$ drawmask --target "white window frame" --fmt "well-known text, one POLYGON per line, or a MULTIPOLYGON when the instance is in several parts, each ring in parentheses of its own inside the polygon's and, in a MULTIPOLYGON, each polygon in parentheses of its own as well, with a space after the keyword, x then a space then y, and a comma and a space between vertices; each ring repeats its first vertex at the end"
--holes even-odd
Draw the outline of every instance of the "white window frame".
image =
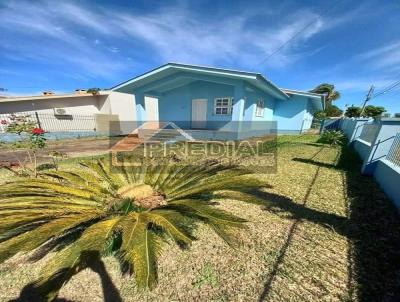
POLYGON ((265 107, 265 101, 263 99, 259 99, 256 104, 255 116, 258 117, 264 117, 265 107))
POLYGON ((233 98, 231 97, 219 97, 214 99, 214 115, 231 115, 232 113, 232 108, 233 98), (227 99, 228 100, 228 104, 226 105, 222 105, 224 104, 218 105, 217 103, 222 100, 222 101, 227 99), (227 113, 222 113, 223 108, 224 109, 227 108, 227 113), (220 109, 221 113, 217 113, 218 110, 216 109, 220 109))

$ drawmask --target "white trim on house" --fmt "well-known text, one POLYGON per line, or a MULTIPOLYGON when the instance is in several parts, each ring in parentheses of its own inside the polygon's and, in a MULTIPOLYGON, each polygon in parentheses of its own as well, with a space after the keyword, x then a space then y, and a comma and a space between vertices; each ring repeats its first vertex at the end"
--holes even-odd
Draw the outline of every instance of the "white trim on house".
POLYGON ((322 94, 320 94, 304 91, 295 90, 287 89, 279 88, 288 95, 295 95, 306 96, 316 101, 322 101, 322 108, 318 110, 324 110, 325 108, 325 96, 322 94))
POLYGON ((218 97, 214 99, 214 107, 213 111, 214 115, 230 115, 232 114, 233 106, 233 98, 231 97, 218 97), (224 105, 223 103, 226 99, 228 101, 227 105, 224 105), (222 101, 222 103, 223 104, 219 105, 217 103, 218 101, 222 101), (221 109, 220 112, 220 113, 217 113, 218 110, 216 109, 221 109), (223 109, 227 109, 226 112, 227 113, 222 113, 225 110, 223 109))
POLYGON ((306 96, 312 97, 320 99, 324 97, 322 94, 320 94, 304 91, 295 90, 280 88, 283 91, 287 94, 292 94, 306 96))
POLYGON ((281 98, 288 99, 289 97, 287 94, 270 81, 264 77, 261 73, 248 72, 226 69, 218 68, 206 66, 192 65, 175 63, 168 63, 157 68, 121 83, 109 89, 116 91, 128 85, 133 84, 158 73, 168 69, 172 69, 184 71, 192 71, 200 73, 205 73, 213 75, 224 76, 228 76, 232 78, 247 80, 247 81, 260 82, 263 84, 261 89, 268 89, 281 98))

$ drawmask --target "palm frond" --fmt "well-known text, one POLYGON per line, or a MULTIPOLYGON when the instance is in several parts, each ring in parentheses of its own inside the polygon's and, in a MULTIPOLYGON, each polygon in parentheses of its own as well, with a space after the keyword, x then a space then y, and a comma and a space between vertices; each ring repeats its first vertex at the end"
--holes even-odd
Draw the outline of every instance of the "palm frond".
POLYGON ((81 168, 80 173, 76 172, 68 171, 58 171, 46 172, 42 175, 55 179, 67 181, 71 185, 73 185, 79 188, 84 188, 89 191, 100 194, 104 192, 104 186, 101 186, 101 182, 97 179, 91 175, 91 173, 84 173, 81 168), (92 180, 89 175, 93 177, 92 180))
POLYGON ((176 191, 167 195, 168 199, 171 200, 179 199, 191 196, 225 189, 228 190, 247 190, 251 188, 257 188, 266 187, 267 185, 264 180, 260 179, 250 175, 239 175, 241 176, 226 177, 222 177, 213 179, 213 181, 206 181, 202 182, 195 186, 193 186, 176 191))
POLYGON ((127 215, 127 216, 121 224, 123 234, 122 237, 122 251, 124 259, 134 267, 135 278, 138 288, 153 288, 157 282, 157 277, 156 258, 161 249, 159 240, 151 230, 148 225, 149 221, 147 213, 136 213, 127 215))
POLYGON ((108 238, 110 237, 120 221, 122 217, 116 217, 98 222, 92 225, 85 230, 80 238, 71 245, 56 254, 45 266, 41 276, 35 283, 35 286, 42 295, 49 301, 50 301, 56 297, 61 287, 75 274, 81 270, 92 264, 92 262, 99 260, 94 255, 100 255, 103 251, 108 238))
POLYGON ((14 196, 15 193, 21 192, 21 190, 25 190, 26 193, 33 189, 44 190, 48 190, 55 193, 66 194, 70 196, 73 196, 88 199, 94 199, 95 195, 91 192, 87 190, 78 188, 71 186, 66 186, 56 182, 50 180, 40 179, 31 179, 27 180, 21 180, 10 183, 4 184, 0 189, 0 199, 4 196, 14 196))
POLYGON ((190 233, 191 229, 190 226, 190 222, 182 215, 178 211, 168 210, 156 209, 149 212, 148 217, 149 221, 161 227, 178 243, 187 245, 191 243, 193 239, 190 233))
POLYGON ((1 243, 0 244, 0 263, 20 252, 28 252, 35 249, 53 237, 61 235, 64 232, 77 226, 82 223, 98 218, 98 217, 104 213, 98 212, 84 212, 86 213, 62 217, 46 223, 28 232, 19 235, 1 243))
POLYGON ((216 208, 212 202, 208 202, 196 200, 189 199, 187 200, 181 200, 173 201, 169 203, 169 207, 179 212, 184 215, 193 215, 197 217, 203 218, 207 220, 211 220, 216 222, 234 227, 243 227, 245 222, 247 222, 247 220, 229 213, 223 210, 216 208))

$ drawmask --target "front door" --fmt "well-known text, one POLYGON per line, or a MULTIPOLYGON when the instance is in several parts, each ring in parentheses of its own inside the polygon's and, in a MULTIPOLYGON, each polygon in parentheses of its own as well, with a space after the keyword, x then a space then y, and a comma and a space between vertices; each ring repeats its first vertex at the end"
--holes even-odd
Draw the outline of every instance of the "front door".
POLYGON ((153 121, 158 122, 159 118, 158 101, 158 99, 154 97, 146 96, 145 99, 145 105, 146 115, 147 121, 153 121))
POLYGON ((146 120, 147 120, 146 127, 157 129, 159 128, 159 115, 158 102, 158 98, 147 96, 145 96, 145 100, 146 120))
POLYGON ((207 118, 207 99, 193 99, 192 102, 192 120, 191 125, 192 123, 192 128, 197 129, 202 129, 206 128, 207 118))

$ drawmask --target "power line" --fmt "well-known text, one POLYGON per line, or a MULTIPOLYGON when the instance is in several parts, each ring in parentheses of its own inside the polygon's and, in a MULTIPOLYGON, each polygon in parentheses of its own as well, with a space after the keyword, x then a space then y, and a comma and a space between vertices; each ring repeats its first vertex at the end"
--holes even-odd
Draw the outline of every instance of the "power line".
POLYGON ((318 19, 317 17, 316 19, 309 23, 299 31, 295 33, 295 34, 282 44, 275 50, 265 58, 256 65, 258 65, 262 64, 268 60, 271 57, 277 53, 281 50, 288 44, 304 31, 309 27, 315 23, 318 19))
POLYGON ((334 6, 330 6, 325 12, 326 13, 321 14, 312 21, 309 23, 283 43, 276 49, 266 57, 257 64, 257 66, 262 64, 266 62, 267 60, 280 51, 293 40, 296 38, 303 32, 316 22, 323 16, 325 15, 325 16, 333 10, 333 8, 337 6, 341 1, 337 1, 334 6))
POLYGON ((374 98, 375 98, 386 93, 391 90, 400 85, 400 80, 398 80, 394 82, 384 88, 380 91, 376 93, 371 97, 374 98))

